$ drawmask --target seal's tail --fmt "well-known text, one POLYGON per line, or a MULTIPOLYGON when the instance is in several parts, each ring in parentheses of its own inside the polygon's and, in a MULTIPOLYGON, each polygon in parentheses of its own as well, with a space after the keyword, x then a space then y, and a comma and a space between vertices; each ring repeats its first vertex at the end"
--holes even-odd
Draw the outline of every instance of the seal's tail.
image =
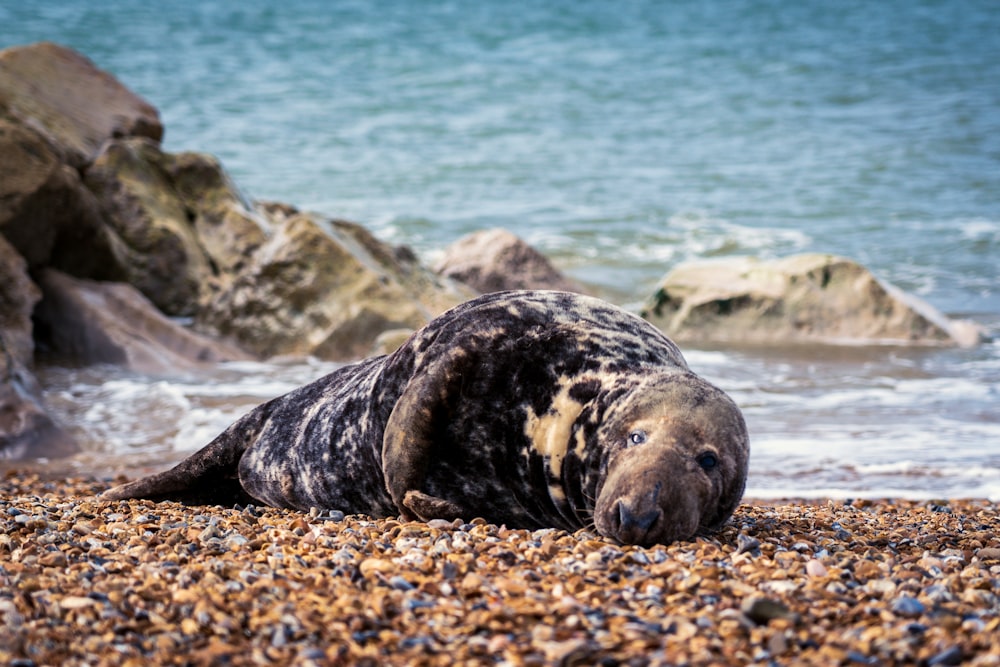
POLYGON ((114 487, 102 493, 99 498, 103 500, 118 500, 141 498, 158 501, 171 500, 194 505, 247 503, 255 501, 245 490, 239 480, 238 467, 243 454, 256 437, 269 412, 269 404, 264 404, 249 413, 229 427, 202 449, 182 461, 171 469, 114 487))

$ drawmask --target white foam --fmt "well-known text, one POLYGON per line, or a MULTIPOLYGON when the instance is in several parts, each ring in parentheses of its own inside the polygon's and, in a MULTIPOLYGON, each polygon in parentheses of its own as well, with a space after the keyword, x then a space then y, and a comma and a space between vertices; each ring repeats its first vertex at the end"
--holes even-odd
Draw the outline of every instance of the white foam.
POLYGON ((981 219, 974 219, 960 222, 956 225, 960 233, 964 239, 972 241, 991 241, 1000 243, 1000 221, 981 219))
POLYGON ((1000 502, 1000 484, 950 489, 932 490, 885 486, 873 488, 846 488, 842 486, 819 487, 777 486, 762 486, 748 485, 743 497, 752 499, 773 500, 792 498, 845 500, 850 499, 880 499, 885 498, 909 500, 924 500, 954 498, 984 499, 994 502, 1000 502))
POLYGON ((255 406, 248 405, 222 409, 200 408, 190 410, 179 424, 176 434, 171 439, 171 447, 173 451, 182 452, 195 451, 211 441, 223 431, 255 406))
POLYGON ((191 403, 179 387, 165 381, 148 384, 137 381, 115 380, 89 390, 79 385, 75 387, 74 400, 87 407, 83 413, 73 422, 95 446, 98 450, 112 453, 133 448, 140 448, 159 442, 170 433, 191 409, 191 403))

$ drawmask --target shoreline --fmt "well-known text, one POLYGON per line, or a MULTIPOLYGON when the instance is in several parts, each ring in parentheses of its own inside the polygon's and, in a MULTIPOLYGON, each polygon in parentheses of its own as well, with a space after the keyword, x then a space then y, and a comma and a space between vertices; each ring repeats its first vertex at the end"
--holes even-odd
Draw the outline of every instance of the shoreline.
POLYGON ((747 499, 721 532, 689 542, 646 548, 617 546, 587 531, 512 530, 478 520, 422 523, 262 508, 185 507, 174 503, 96 501, 93 497, 110 483, 90 477, 54 480, 12 471, 0 478, 0 618, 0 660, 9 664, 248 664, 274 662, 298 664, 743 664, 1000 664, 1000 511, 987 500, 907 501, 788 499, 780 501, 747 499))

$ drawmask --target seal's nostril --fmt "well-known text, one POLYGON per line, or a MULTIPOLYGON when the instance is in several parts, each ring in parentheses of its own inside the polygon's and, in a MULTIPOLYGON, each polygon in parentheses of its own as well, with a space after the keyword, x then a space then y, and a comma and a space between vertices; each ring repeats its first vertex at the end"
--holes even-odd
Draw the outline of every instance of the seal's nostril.
POLYGON ((610 514, 610 521, 612 529, 616 534, 620 532, 622 527, 628 520, 630 514, 624 503, 620 500, 616 501, 610 514))
POLYGON ((617 512, 615 517, 619 534, 633 534, 639 536, 644 536, 657 521, 663 513, 658 507, 643 513, 637 514, 624 502, 620 500, 616 503, 617 507, 617 512))

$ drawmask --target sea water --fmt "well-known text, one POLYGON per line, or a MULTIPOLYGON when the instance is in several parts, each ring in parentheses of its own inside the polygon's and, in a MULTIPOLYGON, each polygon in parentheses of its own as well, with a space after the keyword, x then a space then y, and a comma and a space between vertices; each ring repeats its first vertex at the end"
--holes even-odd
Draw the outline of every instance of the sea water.
MULTIPOLYGON (((510 229, 553 258, 562 269, 612 300, 631 307, 643 300, 671 267, 684 260, 732 255, 781 256, 810 250, 846 255, 948 314, 977 320, 992 337, 1000 333, 1000 10, 992 0, 791 3, 761 0, 593 2, 445 1, 430 3, 307 0, 163 3, 62 1, 0 4, 0 47, 49 39, 78 49, 159 108, 166 128, 165 148, 215 153, 247 194, 361 222, 387 242, 411 245, 427 262, 464 233, 497 226, 510 229)), ((868 347, 749 350, 684 348, 692 368, 731 393, 746 413, 753 444, 749 495, 1000 497, 1000 343, 965 350, 868 347)), ((206 375, 152 378, 108 368, 41 370, 50 403, 88 449, 75 464, 96 469, 112 461, 157 468, 199 447, 249 407, 327 372, 333 366, 309 360, 300 363, 226 364, 206 375)))

